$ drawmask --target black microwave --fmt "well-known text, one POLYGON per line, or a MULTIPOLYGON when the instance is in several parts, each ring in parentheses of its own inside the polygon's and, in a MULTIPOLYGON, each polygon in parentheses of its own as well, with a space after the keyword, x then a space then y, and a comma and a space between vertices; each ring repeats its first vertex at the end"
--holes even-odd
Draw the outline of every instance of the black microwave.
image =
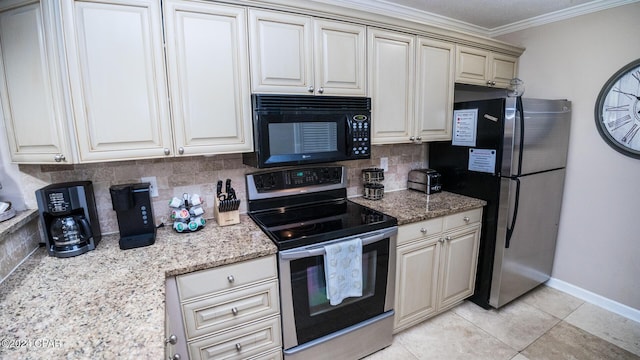
POLYGON ((366 97, 347 97, 329 96, 252 94, 254 151, 250 153, 243 153, 243 163, 258 168, 318 163, 370 158, 371 144, 370 136, 371 122, 371 99, 366 97))

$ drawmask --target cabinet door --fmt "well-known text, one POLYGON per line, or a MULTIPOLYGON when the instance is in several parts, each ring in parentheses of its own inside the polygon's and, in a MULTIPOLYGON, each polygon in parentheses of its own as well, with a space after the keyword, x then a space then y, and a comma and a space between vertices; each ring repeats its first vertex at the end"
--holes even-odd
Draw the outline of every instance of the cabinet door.
POLYGON ((169 77, 175 148, 178 155, 191 155, 251 151, 253 147, 251 125, 251 104, 248 71, 248 57, 246 27, 246 8, 221 5, 209 3, 189 3, 182 1, 171 0, 164 2, 167 62, 169 77))
POLYGON ((416 125, 415 133, 418 141, 450 140, 451 136, 453 105, 455 60, 455 45, 448 43, 419 38, 417 54, 417 85, 416 117, 415 121, 416 125))
POLYGON ((452 306, 473 294, 474 289, 478 251, 480 228, 480 224, 476 223, 463 228, 459 231, 445 233, 441 267, 440 272, 441 274, 438 307, 438 312, 442 311, 452 306))
POLYGON ((456 62, 456 74, 455 78, 457 82, 469 84, 487 86, 487 82, 489 78, 489 74, 490 70, 489 65, 489 58, 490 54, 488 51, 460 46, 459 45, 456 49, 457 64, 456 62))
POLYGON ((275 12, 249 9, 249 27, 252 89, 253 93, 262 93, 266 92, 304 94, 313 93, 313 36, 312 19, 309 17, 275 12))
POLYGON ((160 2, 153 0, 129 0, 125 2, 65 0, 62 4, 62 17, 69 69, 70 84, 80 160, 87 162, 120 159, 130 159, 165 156, 165 152, 169 153, 172 146, 163 50, 160 2))
POLYGON ((409 143, 414 130, 414 109, 413 105, 415 69, 415 36, 385 30, 370 28, 368 33, 369 71, 369 94, 372 99, 372 144, 409 143))
POLYGON ((517 67, 518 59, 514 57, 506 55, 501 54, 493 53, 490 60, 490 66, 492 77, 492 81, 496 82, 493 86, 501 88, 506 88, 510 85, 510 81, 517 76, 517 67))
POLYGON ((325 20, 314 20, 314 34, 315 50, 314 54, 315 60, 315 78, 314 85, 316 94, 366 96, 366 86, 365 82, 366 72, 366 27, 357 25, 325 20))
POLYGON ((64 163, 73 160, 69 143, 64 105, 61 89, 60 73, 56 48, 56 31, 53 25, 52 2, 44 1, 15 6, 5 2, 0 10, 0 71, 1 101, 10 154, 13 161, 20 163, 55 163, 57 159, 64 163))
POLYGON ((439 237, 432 237, 428 239, 424 238, 406 245, 398 247, 397 252, 396 293, 394 328, 395 333, 425 319, 436 312, 438 268, 439 268, 440 247, 438 241, 439 237))

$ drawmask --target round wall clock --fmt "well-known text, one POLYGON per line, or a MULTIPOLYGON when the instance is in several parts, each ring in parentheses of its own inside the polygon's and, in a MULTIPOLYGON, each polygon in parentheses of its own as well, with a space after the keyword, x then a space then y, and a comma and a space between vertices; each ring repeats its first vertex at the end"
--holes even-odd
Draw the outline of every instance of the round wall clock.
POLYGON ((595 119, 598 131, 607 143, 617 151, 628 156, 640 159, 640 58, 625 66, 615 73, 604 85, 598 96, 595 109, 595 119))

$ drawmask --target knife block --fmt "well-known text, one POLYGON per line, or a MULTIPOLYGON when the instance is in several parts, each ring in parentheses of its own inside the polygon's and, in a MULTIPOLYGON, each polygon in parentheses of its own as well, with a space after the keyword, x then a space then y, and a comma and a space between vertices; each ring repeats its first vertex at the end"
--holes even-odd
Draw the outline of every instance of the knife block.
POLYGON ((220 211, 220 200, 216 196, 214 204, 214 217, 219 226, 225 226, 232 225, 240 223, 239 210, 224 211, 220 211))

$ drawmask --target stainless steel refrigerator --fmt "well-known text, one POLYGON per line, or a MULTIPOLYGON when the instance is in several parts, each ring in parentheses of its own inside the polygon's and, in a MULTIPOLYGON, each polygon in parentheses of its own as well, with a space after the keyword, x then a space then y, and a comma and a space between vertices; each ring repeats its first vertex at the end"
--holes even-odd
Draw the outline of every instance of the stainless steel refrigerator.
POLYGON ((563 100, 522 99, 517 96, 496 99, 454 103, 453 141, 431 143, 429 147, 429 167, 442 173, 443 190, 486 200, 487 204, 484 210, 475 291, 470 300, 485 308, 500 307, 548 280, 552 271, 563 192, 571 116, 571 102, 563 100))

